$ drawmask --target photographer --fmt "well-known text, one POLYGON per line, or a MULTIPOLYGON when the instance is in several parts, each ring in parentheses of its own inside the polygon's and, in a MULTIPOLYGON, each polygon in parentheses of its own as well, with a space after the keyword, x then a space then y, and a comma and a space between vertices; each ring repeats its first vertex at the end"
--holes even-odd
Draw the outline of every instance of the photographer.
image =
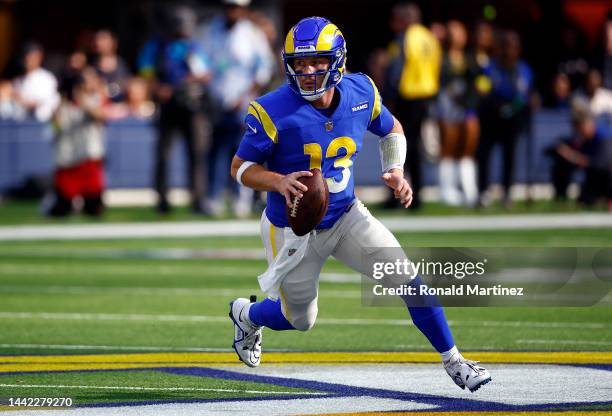
POLYGON ((596 203, 598 199, 603 198, 607 199, 610 208, 612 201, 612 140, 606 126, 598 125, 592 113, 589 109, 588 103, 576 98, 572 104, 572 121, 574 130, 572 136, 562 139, 550 152, 553 158, 552 179, 555 191, 555 198, 564 200, 567 196, 567 188, 575 171, 584 170, 584 179, 582 183, 578 200, 582 204, 590 206, 596 203))
POLYGON ((179 6, 171 9, 164 25, 164 32, 148 41, 144 46, 139 57, 139 71, 141 76, 150 81, 152 91, 159 108, 158 139, 156 150, 155 188, 159 196, 157 210, 161 213, 168 213, 171 209, 168 199, 167 171, 172 148, 173 134, 177 130, 185 137, 189 167, 188 175, 191 194, 191 207, 194 212, 202 212, 201 204, 204 191, 205 178, 204 161, 209 144, 208 121, 204 112, 205 87, 210 79, 207 58, 192 38, 196 23, 196 15, 189 7, 179 6))

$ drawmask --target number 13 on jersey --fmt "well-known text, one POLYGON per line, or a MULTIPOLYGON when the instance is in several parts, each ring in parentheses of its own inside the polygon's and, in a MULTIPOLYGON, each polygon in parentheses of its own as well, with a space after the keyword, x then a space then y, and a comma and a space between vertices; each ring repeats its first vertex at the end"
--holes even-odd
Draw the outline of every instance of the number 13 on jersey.
MULTIPOLYGON (((357 149, 355 141, 351 138, 347 136, 342 136, 332 140, 327 147, 325 154, 326 159, 336 158, 333 163, 334 168, 342 169, 342 177, 340 181, 336 181, 333 177, 326 179, 330 193, 338 193, 342 191, 347 187, 351 173, 350 168, 354 162, 351 159, 357 149), (346 153, 339 158, 340 149, 344 149, 346 153)), ((318 169, 322 170, 322 161, 323 151, 320 143, 308 143, 304 145, 304 154, 310 156, 310 169, 318 169)))

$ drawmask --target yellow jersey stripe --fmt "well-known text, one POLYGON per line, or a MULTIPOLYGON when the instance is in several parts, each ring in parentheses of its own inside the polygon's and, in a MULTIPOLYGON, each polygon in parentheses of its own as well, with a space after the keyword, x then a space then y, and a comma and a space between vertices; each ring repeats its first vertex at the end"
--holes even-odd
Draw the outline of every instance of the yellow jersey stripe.
POLYGON ((263 126, 263 124, 259 115, 255 109, 252 105, 253 104, 250 104, 248 110, 248 114, 253 115, 263 126))
POLYGON ((374 121, 380 114, 381 113, 382 105, 382 101, 378 90, 372 79, 368 76, 369 81, 372 85, 374 92, 374 105, 373 105, 371 117, 370 122, 374 121))
POLYGON ((316 49, 318 51, 324 51, 331 50, 332 46, 333 39, 336 32, 340 32, 337 26, 329 22, 321 31, 317 40, 316 49))
POLYGON ((264 108, 260 104, 255 101, 251 102, 247 113, 252 115, 260 122, 269 138, 274 142, 272 143, 277 143, 278 139, 278 133, 277 129, 272 120, 264 108))

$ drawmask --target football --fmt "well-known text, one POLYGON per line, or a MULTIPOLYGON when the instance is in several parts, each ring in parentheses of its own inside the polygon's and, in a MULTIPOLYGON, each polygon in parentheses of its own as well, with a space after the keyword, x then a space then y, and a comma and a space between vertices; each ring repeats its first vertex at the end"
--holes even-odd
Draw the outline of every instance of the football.
POLYGON ((311 231, 321 222, 327 210, 329 201, 329 192, 327 184, 320 169, 310 169, 313 175, 309 177, 305 175, 298 180, 308 187, 308 191, 304 192, 302 198, 294 197, 292 201, 293 207, 286 207, 289 224, 296 235, 301 236, 308 234, 311 231))

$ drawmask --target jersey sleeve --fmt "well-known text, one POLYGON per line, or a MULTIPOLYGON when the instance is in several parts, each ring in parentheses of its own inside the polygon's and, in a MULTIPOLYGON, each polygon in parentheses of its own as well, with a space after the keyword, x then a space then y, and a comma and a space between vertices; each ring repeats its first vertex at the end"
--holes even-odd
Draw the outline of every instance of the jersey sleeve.
POLYGON ((382 103, 382 99, 378 90, 372 79, 368 77, 373 90, 373 102, 370 122, 367 130, 380 137, 387 135, 392 129, 394 125, 394 119, 390 112, 382 103))
POLYGON ((374 119, 369 126, 367 130, 380 137, 385 136, 390 133, 394 125, 394 120, 392 115, 390 111, 383 105, 381 105, 381 111, 377 118, 374 119))
POLYGON ((252 102, 249 107, 249 111, 245 119, 245 133, 240 144, 236 155, 242 159, 260 164, 265 163, 273 152, 276 141, 276 130, 273 124, 270 125, 271 121, 261 106, 255 102, 252 102), (265 114, 262 118, 262 113, 265 114))

